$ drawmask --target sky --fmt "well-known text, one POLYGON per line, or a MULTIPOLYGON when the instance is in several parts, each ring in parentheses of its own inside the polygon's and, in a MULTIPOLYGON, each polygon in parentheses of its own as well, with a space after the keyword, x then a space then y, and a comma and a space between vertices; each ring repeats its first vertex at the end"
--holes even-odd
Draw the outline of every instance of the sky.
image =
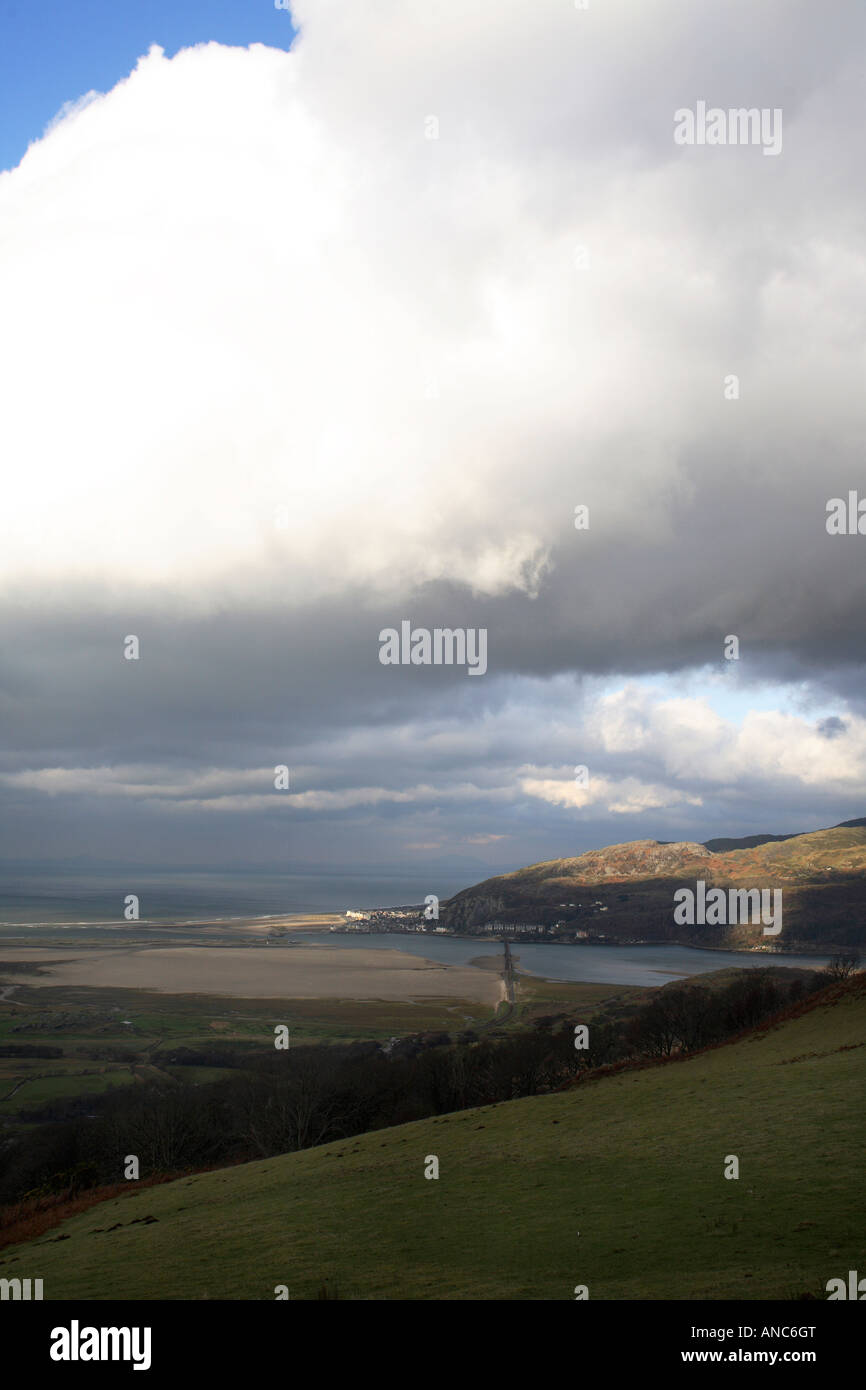
POLYGON ((0 7, 0 170, 16 167, 31 143, 39 138, 68 102, 76 102, 91 91, 107 93, 133 70, 140 56, 156 43, 172 58, 180 49, 211 41, 229 45, 263 44, 287 49, 294 34, 290 12, 259 0, 142 0, 127 6, 113 0, 2 0, 0 7))
POLYGON ((379 869, 460 880, 637 838, 676 840, 815 829, 866 814, 864 534, 836 534, 828 532, 828 502, 866 489, 864 379, 866 279, 860 67, 866 13, 855 0, 839 0, 832 25, 804 0, 698 8, 683 0, 545 0, 379 1, 297 0, 290 12, 259 4, 4 5, 0 13, 0 459, 0 861, 115 865, 379 869), (486 667, 383 663, 381 634, 408 621, 413 629, 485 632, 486 667), (778 141, 678 144, 677 111, 764 110, 778 141))

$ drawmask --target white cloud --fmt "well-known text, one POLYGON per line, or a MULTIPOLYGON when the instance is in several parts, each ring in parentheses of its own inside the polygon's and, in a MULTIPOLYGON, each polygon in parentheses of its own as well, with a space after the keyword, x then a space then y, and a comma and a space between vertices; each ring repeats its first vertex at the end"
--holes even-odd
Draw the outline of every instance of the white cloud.
POLYGON ((520 787, 526 795, 540 799, 552 805, 580 809, 591 807, 615 815, 630 815, 683 804, 700 805, 702 799, 681 789, 642 782, 634 777, 614 778, 599 774, 591 776, 587 784, 583 785, 561 776, 521 776, 520 787))
POLYGON ((264 768, 244 770, 222 769, 205 769, 198 771, 185 771, 152 765, 114 766, 89 767, 54 767, 23 769, 16 772, 0 774, 0 782, 8 786, 37 791, 50 795, 90 795, 102 797, 169 799, 227 797, 265 787, 274 788, 274 768, 264 768))
POLYGON ((821 732, 820 723, 784 710, 747 710, 739 722, 722 718, 704 697, 666 698, 636 682, 601 697, 587 714, 587 729, 600 755, 613 755, 621 760, 630 755, 655 765, 665 776, 701 789, 717 785, 742 786, 761 781, 765 788, 813 787, 846 795, 861 787, 866 793, 866 719, 845 711, 844 725, 832 738, 821 732))
MULTIPOLYGON (((846 710, 829 738, 821 729, 822 723, 784 710, 748 710, 739 721, 723 719, 702 697, 673 697, 634 681, 619 689, 590 696, 570 720, 566 712, 567 689, 560 686, 561 707, 552 706, 541 719, 547 729, 547 748, 577 748, 590 772, 586 784, 576 781, 574 765, 509 762, 509 757, 539 744, 532 722, 540 707, 516 703, 451 729, 442 721, 426 731, 411 721, 373 732, 354 729, 306 749, 306 761, 290 769, 290 790, 274 790, 275 767, 193 769, 143 764, 84 767, 33 767, 0 773, 0 785, 55 797, 84 796, 138 800, 176 810, 334 813, 399 805, 421 810, 514 806, 527 797, 561 808, 612 815, 635 815, 671 807, 700 806, 711 796, 754 791, 781 797, 819 789, 823 796, 847 799, 866 791, 866 720, 846 710), (388 770, 389 785, 362 781, 375 763, 388 770), (433 762, 437 764, 436 778, 412 776, 433 762)), ((464 843, 487 845, 508 837, 495 831, 463 835, 464 843)))
POLYGON ((64 102, 57 114, 47 123, 43 132, 43 137, 48 135, 60 124, 69 122, 76 116, 104 94, 92 89, 80 97, 64 102))
MULTIPOLYGON (((274 786, 274 768, 241 770, 215 769, 184 773, 166 767, 116 767, 38 768, 0 774, 0 784, 53 796, 77 796, 113 797, 163 803, 166 809, 181 808, 214 811, 248 811, 288 809, 294 811, 337 811, 390 804, 425 805, 502 801, 515 795, 514 787, 482 787, 466 781, 444 781, 438 785, 423 783, 404 787, 358 786, 294 789, 297 778, 290 775, 290 788, 278 791, 274 786)), ((478 837, 478 843, 500 837, 478 837)))
MULTIPOLYGON (((450 7, 387 3, 372 16, 334 0, 298 0, 301 35, 292 51, 200 45, 169 60, 155 47, 114 90, 73 103, 0 182, 2 340, 0 453, 9 466, 0 528, 0 579, 13 594, 72 583, 127 591, 143 585, 168 605, 267 595, 291 604, 352 584, 404 594, 413 584, 444 577, 488 594, 539 589, 577 500, 593 500, 593 526, 621 545, 637 535, 671 540, 670 500, 693 486, 680 455, 706 417, 733 334, 739 370, 751 369, 751 398, 777 403, 776 347, 799 339, 815 349, 802 364, 813 390, 786 394, 783 425, 813 414, 824 381, 842 398, 859 371, 837 326, 866 302, 866 262, 854 242, 843 259, 826 243, 811 257, 811 213, 781 173, 769 190, 767 162, 740 150, 738 216, 759 189, 763 221, 752 225, 751 262, 773 280, 753 342, 739 339, 726 315, 745 290, 736 245, 701 207, 734 167, 675 155, 670 125, 693 50, 695 21, 673 5, 652 9, 632 0, 584 14, 569 5, 477 0, 450 7), (773 275, 781 237, 801 252, 773 275), (592 248, 591 272, 574 270, 575 243, 592 248), (429 112, 439 115, 440 139, 423 138, 429 112)), ((738 4, 725 21, 738 42, 718 45, 719 85, 739 80, 738 4)), ((847 57, 844 42, 822 38, 821 82, 832 85, 847 57)), ((805 82, 813 52, 785 56, 789 80, 805 82)), ((785 21, 774 9, 755 24, 758 37, 785 21)), ((796 138, 797 111, 786 113, 786 153, 796 138)), ((810 143, 806 157, 820 167, 826 156, 810 143)))

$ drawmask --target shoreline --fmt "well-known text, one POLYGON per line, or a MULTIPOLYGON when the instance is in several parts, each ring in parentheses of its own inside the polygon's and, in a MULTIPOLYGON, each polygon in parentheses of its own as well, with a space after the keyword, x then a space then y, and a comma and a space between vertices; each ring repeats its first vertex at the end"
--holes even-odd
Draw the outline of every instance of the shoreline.
MULTIPOLYGON (((100 947, 146 945, 146 940, 136 940, 133 934, 138 930, 177 934, 178 942, 186 931, 194 932, 194 938, 182 944, 201 944, 216 949, 218 945, 211 937, 236 933, 238 937, 270 938, 273 943, 297 933, 358 938, 359 946, 367 936, 403 936, 460 940, 486 944, 558 946, 581 948, 587 946, 620 950, 648 947, 655 949, 669 947, 753 957, 759 955, 769 957, 805 956, 828 957, 837 951, 858 950, 866 953, 866 941, 853 946, 831 942, 825 943, 798 942, 790 947, 772 947, 697 943, 678 939, 661 941, 567 940, 519 933, 514 936, 479 934, 459 931, 431 932, 406 932, 384 924, 373 930, 348 929, 344 912, 319 912, 264 913, 256 916, 236 914, 228 917, 172 918, 143 918, 133 922, 122 919, 24 922, 18 921, 0 922, 0 949, 22 944, 22 933, 57 933, 60 939, 51 946, 58 949, 82 949, 83 943, 66 942, 61 939, 66 932, 103 931, 124 932, 124 943, 100 943, 100 947), (10 929, 15 935, 5 937, 3 929, 10 929)), ((223 946, 240 943, 224 941, 223 946)))
MULTIPOLYGON (((202 919, 200 923, 181 923, 152 919, 133 922, 0 924, 0 950, 14 951, 26 945, 20 936, 3 937, 4 927, 26 926, 34 931, 77 930, 88 927, 124 931, 125 940, 88 943, 84 941, 35 941, 30 949, 69 951, 98 950, 155 949, 157 945, 133 934, 138 930, 177 931, 177 946, 212 950, 245 949, 241 940, 213 941, 211 935, 235 930, 240 937, 267 938, 268 944, 302 946, 289 940, 293 934, 316 935, 326 941, 332 936, 351 937, 362 950, 364 938, 390 936, 401 938, 462 941, 482 945, 534 946, 622 950, 675 948, 721 954, 765 957, 769 960, 795 956, 827 959, 837 951, 866 950, 866 943, 853 945, 799 943, 787 949, 703 944, 683 940, 599 941, 569 941, 525 936, 479 935, 457 932, 440 933, 395 931, 387 928, 374 931, 331 931, 343 921, 334 914, 310 914, 298 913, 272 918, 202 919), (198 940, 182 940, 184 927, 199 926, 198 940), (283 937, 272 936, 274 928, 282 928, 283 937)), ((246 946, 260 946, 261 940, 246 942, 246 946)))
MULTIPOLYGON (((814 955, 821 958, 837 950, 857 950, 866 951, 866 942, 855 946, 842 946, 832 943, 813 949, 807 943, 784 950, 777 948, 768 951, 762 947, 712 946, 677 940, 654 941, 648 940, 625 942, 607 940, 585 941, 573 941, 521 935, 512 938, 504 935, 478 935, 450 931, 439 934, 440 938, 495 944, 505 942, 512 946, 524 944, 543 946, 560 946, 581 949, 588 947, 607 949, 632 949, 638 947, 650 947, 654 949, 672 947, 730 954, 777 956, 814 955)), ((354 932, 345 930, 334 934, 354 936, 380 936, 391 935, 434 938, 434 933, 422 933, 396 932, 392 930, 354 932)))

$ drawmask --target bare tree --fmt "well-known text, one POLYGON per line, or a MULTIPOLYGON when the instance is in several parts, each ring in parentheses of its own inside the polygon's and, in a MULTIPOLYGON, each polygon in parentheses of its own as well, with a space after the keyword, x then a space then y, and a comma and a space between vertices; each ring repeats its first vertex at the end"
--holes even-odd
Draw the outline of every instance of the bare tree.
POLYGON ((855 949, 841 951, 834 955, 826 968, 826 972, 833 980, 845 980, 859 971, 860 963, 860 953, 855 949))

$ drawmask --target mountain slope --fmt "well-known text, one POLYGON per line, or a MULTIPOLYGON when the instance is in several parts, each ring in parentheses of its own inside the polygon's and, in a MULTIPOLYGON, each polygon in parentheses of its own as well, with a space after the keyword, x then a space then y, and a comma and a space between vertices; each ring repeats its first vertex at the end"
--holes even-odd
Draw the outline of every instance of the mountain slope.
MULTIPOLYGON (((673 922, 674 891, 699 879, 711 886, 784 889, 784 935, 778 944, 789 947, 792 941, 834 946, 866 941, 866 826, 853 825, 788 837, 780 837, 719 852, 695 842, 664 843, 642 840, 595 850, 573 858, 548 861, 492 878, 461 892, 442 905, 442 920, 453 928, 472 931, 493 918, 547 922, 561 919, 583 927, 595 901, 608 909, 602 927, 609 938, 684 939, 684 930, 673 922)), ((689 928, 690 938, 700 944, 763 945, 761 925, 729 930, 689 928)))
POLYGON ((184 1179, 104 1203, 27 1246, 11 1247, 0 1261, 0 1277, 43 1277, 46 1299, 273 1299, 275 1285, 287 1284, 292 1299, 315 1298, 323 1283, 343 1296, 365 1299, 573 1299, 575 1285, 587 1284, 591 1299, 824 1298, 826 1281, 859 1266, 866 1205, 862 1174, 866 1072, 866 993, 860 980, 803 1016, 683 1062, 605 1077, 561 1093, 453 1114, 282 1157, 184 1179), (739 1180, 723 1178, 726 1155, 739 1158, 739 1180), (439 1180, 424 1180, 429 1155, 439 1158, 439 1180))
MULTIPOLYGON (((774 834, 763 834, 734 838, 721 837, 703 842, 706 848, 714 853, 743 848, 752 848, 768 842, 782 841, 795 838, 805 832, 790 832, 782 835, 774 834)), ((832 828, 839 829, 866 826, 866 818, 858 818, 842 822, 832 828)))

